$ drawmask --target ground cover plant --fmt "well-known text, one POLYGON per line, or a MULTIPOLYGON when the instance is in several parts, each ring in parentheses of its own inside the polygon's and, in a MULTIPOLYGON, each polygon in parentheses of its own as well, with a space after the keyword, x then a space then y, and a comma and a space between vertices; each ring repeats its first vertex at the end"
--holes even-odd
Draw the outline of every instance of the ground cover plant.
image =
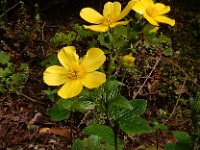
MULTIPOLYGON (((79 2, 53 1, 42 9, 43 3, 37 2, 15 1, 11 2, 5 0, 0 3, 1 18, 0 73, 0 91, 1 95, 0 108, 0 120, 1 124, 0 149, 61 149, 84 150, 96 149, 103 150, 115 150, 130 149, 143 150, 153 149, 180 150, 199 149, 199 116, 200 102, 199 67, 198 52, 192 52, 190 56, 186 54, 186 50, 182 50, 177 46, 179 38, 174 36, 180 23, 177 16, 169 15, 170 11, 176 13, 174 6, 170 7, 171 2, 146 0, 116 1, 99 1, 99 3, 93 3, 89 1, 79 2), (56 17, 66 12, 60 19, 49 15, 53 9, 56 17), (64 10, 70 6, 80 8, 80 10, 64 10), (73 12, 74 17, 70 16, 73 12)), ((199 36, 199 31, 195 30, 195 36, 199 36)))

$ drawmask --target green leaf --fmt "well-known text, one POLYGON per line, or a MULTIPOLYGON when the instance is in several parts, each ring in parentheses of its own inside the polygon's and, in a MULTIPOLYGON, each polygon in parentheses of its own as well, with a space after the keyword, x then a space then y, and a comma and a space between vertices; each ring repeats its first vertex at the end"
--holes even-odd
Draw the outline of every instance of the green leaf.
POLYGON ((62 33, 64 32, 59 32, 55 34, 55 36, 51 39, 51 43, 57 47, 58 46, 69 45, 73 44, 72 43, 76 38, 76 33, 72 31, 72 32, 67 33, 69 34, 62 33))
POLYGON ((93 102, 89 101, 82 101, 78 99, 79 100, 74 101, 73 105, 72 106, 73 109, 80 112, 84 112, 91 109, 94 109, 95 106, 93 102))
POLYGON ((111 107, 109 108, 108 113, 109 117, 114 119, 115 120, 119 120, 119 119, 124 117, 128 115, 130 115, 134 117, 137 116, 141 115, 145 111, 146 107, 147 103, 146 105, 146 100, 139 99, 133 100, 129 101, 130 105, 131 103, 132 108, 131 110, 127 108, 119 107, 120 106, 111 107))
MULTIPOLYGON (((73 150, 115 150, 115 149, 114 145, 109 144, 109 143, 104 141, 103 143, 101 139, 101 138, 95 135, 90 135, 89 137, 82 139, 84 140, 77 139, 73 142, 72 149, 73 150)), ((118 145, 118 150, 122 150, 123 146, 124 145, 118 145)))
POLYGON ((124 116, 124 118, 120 118, 119 121, 120 129, 129 134, 139 134, 151 131, 151 130, 146 120, 138 116, 130 115, 126 115, 128 116, 124 116))
POLYGON ((162 54, 166 56, 173 56, 173 51, 171 47, 169 48, 168 48, 162 51, 162 54))
POLYGON ((8 53, 1 51, 0 52, 0 64, 4 64, 3 65, 7 64, 10 60, 10 55, 8 53))
POLYGON ((52 54, 54 55, 51 55, 44 59, 40 64, 42 67, 46 67, 54 65, 58 65, 59 63, 57 56, 58 55, 52 54))
POLYGON ((110 144, 114 145, 114 135, 113 131, 110 127, 103 125, 102 125, 95 123, 91 123, 90 125, 83 130, 86 134, 93 135, 95 135, 101 138, 101 140, 108 142, 110 144))
POLYGON ((174 138, 175 136, 176 142, 177 143, 169 143, 165 145, 165 150, 188 150, 193 149, 192 146, 192 139, 190 135, 188 133, 179 131, 174 131, 173 134, 174 138))
POLYGON ((55 106, 51 108, 50 109, 47 114, 50 116, 53 121, 61 121, 69 117, 70 113, 70 111, 65 109, 63 109, 56 105, 57 106, 55 106))
POLYGON ((147 105, 146 100, 138 99, 134 99, 136 100, 131 100, 130 103, 132 107, 132 109, 125 108, 117 106, 114 107, 110 107, 108 110, 108 114, 109 118, 110 118, 118 122, 121 130, 125 131, 127 133, 131 133, 135 134, 142 133, 150 131, 150 128, 147 122, 147 121, 140 117, 141 114, 145 112, 146 106, 147 105))
POLYGON ((71 150, 84 150, 83 143, 80 139, 76 139, 73 143, 71 150))
POLYGON ((109 104, 109 108, 110 106, 112 110, 112 107, 118 106, 119 107, 127 108, 128 109, 132 109, 133 108, 129 101, 124 97, 120 95, 118 95, 112 99, 109 104))
POLYGON ((5 69, 1 68, 0 69, 0 77, 5 77, 13 73, 13 69, 12 71, 13 68, 10 68, 6 67, 5 69))
POLYGON ((49 88, 46 90, 41 91, 48 96, 48 97, 51 101, 52 102, 56 101, 55 100, 55 95, 57 92, 57 90, 56 89, 52 90, 49 88))
POLYGON ((108 79, 107 81, 103 86, 105 92, 108 100, 109 102, 111 100, 119 94, 119 86, 122 86, 123 84, 124 83, 120 82, 113 78, 108 79))
POLYGON ((174 143, 167 143, 166 145, 165 143, 164 150, 176 150, 176 144, 174 143))
POLYGON ((179 131, 174 131, 173 134, 176 139, 178 143, 183 143, 181 144, 185 143, 188 144, 188 145, 192 143, 192 141, 191 137, 188 133, 179 131))
POLYGON ((59 99, 55 106, 54 106, 51 108, 50 109, 47 114, 50 116, 53 121, 60 121, 65 119, 69 117, 71 110, 72 101, 71 100, 67 100, 59 99))
POLYGON ((108 41, 109 37, 109 35, 104 33, 100 33, 98 36, 98 39, 97 40, 99 41, 101 45, 107 47, 105 48, 110 48, 111 47, 111 43, 108 41))
POLYGON ((75 31, 77 32, 80 37, 85 37, 83 38, 90 37, 92 37, 95 33, 96 35, 96 33, 90 30, 85 29, 84 27, 77 24, 75 24, 74 27, 75 31))

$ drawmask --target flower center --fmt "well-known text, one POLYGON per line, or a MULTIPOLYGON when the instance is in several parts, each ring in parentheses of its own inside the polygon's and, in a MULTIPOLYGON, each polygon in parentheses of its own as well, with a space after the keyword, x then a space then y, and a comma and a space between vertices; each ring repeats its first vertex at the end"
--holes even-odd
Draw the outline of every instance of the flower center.
POLYGON ((106 18, 105 16, 104 19, 103 24, 108 25, 108 26, 111 25, 113 21, 112 22, 112 18, 109 14, 106 18))
POLYGON ((149 7, 146 9, 146 13, 151 17, 158 15, 157 14, 156 9, 155 11, 154 7, 149 7))
POLYGON ((79 65, 78 67, 74 68, 70 68, 70 69, 67 74, 68 78, 72 80, 74 80, 82 78, 85 74, 86 72, 85 73, 85 68, 83 66, 79 65))

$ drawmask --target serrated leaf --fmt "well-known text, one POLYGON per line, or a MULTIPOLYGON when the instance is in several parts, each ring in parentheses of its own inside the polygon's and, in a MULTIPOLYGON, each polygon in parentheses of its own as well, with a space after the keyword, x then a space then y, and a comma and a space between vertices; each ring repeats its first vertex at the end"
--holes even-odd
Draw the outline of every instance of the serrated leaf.
POLYGON ((93 102, 89 101, 83 101, 77 100, 76 102, 75 100, 72 106, 73 109, 80 112, 84 112, 91 109, 94 109, 95 106, 93 102))
POLYGON ((109 104, 110 109, 112 109, 112 107, 116 107, 116 106, 128 109, 132 109, 133 108, 129 101, 124 97, 120 95, 118 95, 112 99, 109 104))
POLYGON ((67 33, 69 34, 62 33, 64 32, 59 32, 55 34, 55 36, 51 39, 51 43, 55 45, 56 46, 71 45, 73 41, 74 41, 76 37, 76 33, 72 31, 72 32, 67 33))
POLYGON ((130 117, 133 116, 133 117, 141 115, 143 113, 144 113, 145 110, 147 105, 146 101, 141 99, 135 99, 137 100, 132 100, 128 102, 131 104, 132 108, 131 110, 127 108, 123 108, 118 106, 111 108, 109 108, 108 115, 111 118, 115 120, 119 120, 119 119, 124 117, 128 115, 130 115, 130 117))
POLYGON ((116 79, 111 78, 108 80, 107 81, 103 86, 105 93, 106 91, 106 96, 108 100, 109 101, 113 99, 113 98, 119 94, 119 86, 123 85, 123 83, 116 80, 116 79))
POLYGON ((86 134, 93 135, 95 135, 99 137, 104 141, 108 142, 110 144, 114 145, 114 135, 113 131, 110 127, 103 125, 102 125, 95 123, 91 123, 90 125, 83 130, 86 134))
POLYGON ((151 130, 146 120, 140 117, 141 116, 126 115, 128 116, 124 116, 124 117, 119 119, 119 121, 120 129, 129 134, 139 134, 151 131, 151 130))
POLYGON ((7 64, 10 60, 10 55, 8 53, 1 51, 0 52, 0 64, 4 64, 3 65, 7 64))
POLYGON ((138 100, 134 100, 130 101, 132 108, 131 110, 127 108, 123 108, 118 106, 108 110, 108 114, 109 118, 114 120, 118 122, 121 130, 125 131, 126 133, 130 133, 135 134, 142 133, 150 131, 150 128, 147 122, 147 121, 140 117, 141 114, 144 113, 145 109, 146 109, 146 105, 147 105, 145 100, 140 99, 138 100))

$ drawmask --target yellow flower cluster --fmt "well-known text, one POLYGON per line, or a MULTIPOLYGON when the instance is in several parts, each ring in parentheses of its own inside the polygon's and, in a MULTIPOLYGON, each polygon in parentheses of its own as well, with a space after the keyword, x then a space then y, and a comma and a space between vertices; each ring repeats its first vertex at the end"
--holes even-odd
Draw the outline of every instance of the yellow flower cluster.
MULTIPOLYGON (((97 88, 101 85, 106 81, 106 74, 101 72, 95 71, 102 66, 106 59, 106 57, 101 49, 97 48, 90 48, 85 56, 81 60, 76 52, 75 47, 71 46, 66 47, 62 48, 58 54, 58 59, 62 66, 56 65, 51 66, 46 69, 43 74, 43 78, 45 83, 50 86, 58 86, 62 85, 58 91, 58 95, 64 99, 71 98, 75 96, 79 95, 84 86, 89 89, 97 88)), ((175 20, 169 18, 164 15, 170 11, 170 7, 160 3, 155 3, 151 0, 131 0, 123 10, 121 10, 121 4, 118 2, 107 2, 104 6, 103 15, 91 8, 83 8, 80 12, 80 16, 86 21, 95 25, 84 25, 85 28, 98 32, 105 32, 114 27, 128 24, 129 21, 120 21, 132 10, 142 15, 148 21, 153 25, 158 26, 158 23, 165 23, 174 26, 175 20)), ((125 66, 129 67, 133 65, 135 59, 130 53, 129 55, 123 56, 121 60, 125 66)))
POLYGON ((90 23, 94 24, 96 25, 84 25, 85 29, 89 29, 98 32, 105 32, 109 30, 111 28, 122 25, 126 25, 129 21, 119 21, 122 19, 131 11, 131 9, 142 15, 146 19, 153 25, 158 26, 158 22, 169 24, 169 25, 174 26, 175 22, 175 20, 169 18, 164 15, 170 11, 170 6, 166 6, 163 4, 159 3, 155 3, 151 0, 131 0, 123 10, 121 12, 121 4, 118 2, 108 2, 104 5, 103 14, 102 16, 100 13, 93 9, 88 7, 89 8, 83 8, 80 13, 81 18, 90 23))

